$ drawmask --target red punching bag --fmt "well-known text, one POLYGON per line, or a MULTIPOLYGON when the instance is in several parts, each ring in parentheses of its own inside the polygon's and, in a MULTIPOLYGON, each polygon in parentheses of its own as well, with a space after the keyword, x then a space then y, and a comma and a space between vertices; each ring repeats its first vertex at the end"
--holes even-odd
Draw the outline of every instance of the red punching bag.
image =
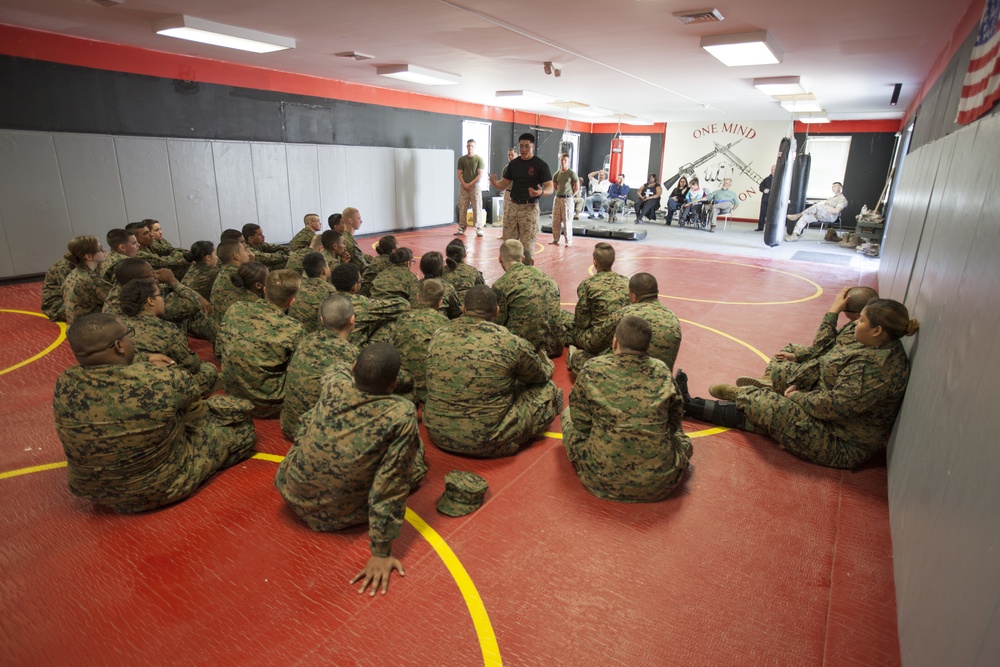
POLYGON ((617 177, 622 171, 624 140, 618 137, 611 140, 611 150, 609 170, 609 179, 612 183, 616 182, 617 177))

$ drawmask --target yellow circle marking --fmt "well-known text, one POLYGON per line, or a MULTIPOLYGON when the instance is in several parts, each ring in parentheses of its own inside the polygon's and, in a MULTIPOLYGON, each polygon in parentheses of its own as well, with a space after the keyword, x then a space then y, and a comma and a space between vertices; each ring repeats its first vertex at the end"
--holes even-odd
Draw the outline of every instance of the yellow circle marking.
MULTIPOLYGON (((711 428, 685 434, 692 438, 696 438, 709 436, 724 432, 731 430, 730 428, 720 427, 711 428)), ((545 432, 543 435, 547 437, 554 438, 562 440, 564 436, 562 433, 550 432, 545 432)))
MULTIPOLYGON (((482 600, 472 580, 454 552, 440 535, 418 515, 407 506, 405 515, 405 519, 430 545, 441 559, 458 586, 472 618, 481 649, 485 667, 502 667, 502 661, 496 636, 482 600)), ((19 469, 0 473, 0 479, 4 479, 49 470, 66 467, 68 462, 63 461, 19 469)), ((284 460, 284 456, 265 453, 255 453, 251 458, 278 463, 284 460)))
MULTIPOLYGON (((54 342, 40 352, 29 358, 4 369, 0 369, 0 375, 3 375, 33 362, 45 356, 54 350, 65 340, 66 336, 67 325, 63 322, 58 322, 59 330, 59 334, 54 342)), ((0 309, 0 313, 10 313, 26 315, 38 317, 48 320, 45 315, 37 312, 9 309, 0 309)))
POLYGON ((753 346, 731 335, 716 329, 688 320, 678 318, 680 322, 698 327, 709 331, 731 340, 745 347, 765 361, 770 361, 769 357, 753 346))

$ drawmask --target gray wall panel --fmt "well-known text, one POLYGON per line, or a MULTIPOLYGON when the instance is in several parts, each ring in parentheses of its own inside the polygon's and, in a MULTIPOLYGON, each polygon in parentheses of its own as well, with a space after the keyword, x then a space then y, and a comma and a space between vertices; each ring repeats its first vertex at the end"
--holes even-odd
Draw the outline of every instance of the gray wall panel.
MULTIPOLYGON (((369 148, 350 146, 345 148, 347 198, 344 205, 356 208, 362 213, 363 225, 356 233, 361 234, 375 233, 392 227, 387 227, 383 221, 377 221, 374 202, 376 189, 382 176, 377 171, 374 152, 369 148)), ((380 190, 380 196, 393 200, 396 194, 380 190)))
POLYGON ((108 229, 124 225, 127 219, 114 140, 111 136, 89 135, 53 135, 54 142, 73 236, 86 235, 96 235, 102 242, 108 229))
MULTIPOLYGON (((126 223, 151 218, 159 220, 165 229, 165 237, 175 244, 180 242, 176 224, 177 215, 174 202, 166 140, 134 137, 114 137, 116 152, 118 158, 119 176, 124 197, 127 218, 126 223)), ((113 227, 124 227, 124 224, 117 224, 113 227)))
POLYGON ((258 223, 263 229, 267 243, 287 243, 298 229, 293 230, 290 207, 288 175, 285 149, 285 145, 275 144, 251 143, 254 183, 258 213, 258 223))
MULTIPOLYGON (((0 206, 0 276, 15 275, 14 266, 10 245, 7 239, 2 210, 0 206)), ((49 265, 58 261, 58 253, 66 250, 57 244, 53 243, 50 254, 53 258, 49 265)))
POLYGON ((0 134, 0 213, 4 222, 9 255, 15 275, 43 272, 65 252, 65 243, 73 237, 52 135, 43 133, 5 131, 0 134), (51 243, 39 242, 43 239, 51 239, 51 243))
POLYGON ((287 168, 289 177, 289 193, 294 233, 303 227, 303 218, 308 213, 318 213, 323 219, 320 195, 319 166, 316 145, 303 145, 291 144, 286 147, 287 168))
POLYGON ((369 207, 360 207, 364 215, 365 225, 362 229, 362 233, 388 233, 402 229, 398 222, 396 201, 398 196, 395 163, 395 148, 372 148, 371 153, 371 178, 369 190, 371 194, 369 207))
POLYGON ((177 220, 180 247, 188 248, 197 240, 217 240, 221 231, 221 227, 213 151, 210 142, 202 141, 168 140, 168 150, 177 220))
MULTIPOLYGON (((218 187, 218 194, 221 229, 241 229, 244 224, 251 223, 259 224, 257 213, 256 196, 254 186, 253 168, 250 143, 237 142, 212 142, 216 183, 218 187)), ((211 240, 218 241, 218 234, 211 240)))
POLYGON ((347 182, 347 172, 346 149, 341 146, 321 146, 317 146, 320 180, 320 193, 323 219, 325 223, 330 214, 342 212, 344 208, 350 206, 347 182))

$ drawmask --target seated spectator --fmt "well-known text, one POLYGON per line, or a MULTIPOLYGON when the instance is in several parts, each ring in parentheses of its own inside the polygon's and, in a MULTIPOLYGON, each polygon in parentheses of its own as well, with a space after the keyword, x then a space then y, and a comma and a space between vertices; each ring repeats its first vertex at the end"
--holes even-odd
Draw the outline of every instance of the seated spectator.
POLYGON ((679 210, 686 203, 689 186, 686 177, 681 176, 669 196, 666 203, 667 208, 666 217, 666 226, 671 226, 674 212, 679 210))
POLYGON ((577 293, 578 299, 573 317, 573 324, 567 334, 567 343, 573 345, 567 359, 567 366, 577 373, 589 358, 605 351, 607 347, 606 333, 613 318, 617 323, 621 310, 629 305, 629 280, 612 269, 615 259, 615 248, 607 242, 598 242, 593 251, 593 265, 595 273, 578 285, 577 293))
POLYGON ((253 423, 248 417, 250 403, 219 394, 199 401, 200 390, 191 375, 163 355, 151 355, 149 362, 134 362, 135 348, 127 327, 116 316, 100 313, 81 317, 70 327, 67 338, 78 364, 63 371, 56 383, 53 401, 56 428, 67 458, 69 487, 73 494, 123 513, 151 510, 187 498, 215 471, 235 464, 249 457, 256 442, 253 423))
POLYGON ((191 350, 187 338, 177 326, 162 319, 165 312, 164 294, 155 278, 143 278, 131 281, 122 288, 120 298, 121 320, 131 331, 131 335, 136 351, 144 356, 143 361, 152 353, 165 355, 190 374, 202 397, 216 391, 219 374, 217 368, 212 363, 204 362, 191 350))
POLYGON ((685 198, 685 202, 681 207, 681 212, 678 219, 679 226, 685 226, 689 224, 699 226, 698 216, 700 215, 704 200, 708 193, 700 185, 699 179, 695 177, 690 180, 689 190, 685 198), (694 217, 693 221, 690 219, 694 217))
POLYGON ((554 280, 536 267, 523 265, 523 250, 520 242, 512 239, 501 244, 499 261, 505 272, 492 286, 498 298, 499 310, 495 322, 528 341, 536 350, 544 350, 551 359, 561 355, 565 344, 565 329, 571 322, 571 316, 561 309, 559 288, 554 280))
POLYGON ((334 215, 330 216, 331 229, 341 232, 344 245, 351 262, 358 266, 359 270, 363 271, 373 259, 362 251, 355 238, 355 234, 363 223, 362 216, 359 210, 353 207, 344 208, 343 213, 335 220, 334 215))
POLYGON ((309 246, 296 250, 294 250, 289 253, 285 268, 296 271, 301 276, 303 273, 303 267, 302 263, 305 256, 312 252, 321 253, 323 249, 322 240, 322 235, 313 235, 309 246))
POLYGON ((423 276, 411 289, 409 301, 412 308, 418 307, 419 303, 418 294, 423 283, 430 279, 441 280, 444 294, 438 310, 449 319, 454 319, 462 315, 462 303, 451 284, 442 280, 445 266, 445 260, 441 253, 436 251, 431 251, 422 256, 420 262, 420 269, 423 276))
POLYGON ((446 283, 436 278, 426 278, 421 281, 412 309, 401 314, 392 327, 391 341, 401 356, 403 367, 413 378, 415 401, 422 403, 426 401, 426 358, 430 339, 437 330, 448 323, 448 319, 442 312, 446 283))
POLYGON ((215 245, 210 241, 197 241, 192 246, 189 254, 192 263, 181 282, 195 291, 205 299, 210 301, 212 288, 220 271, 215 245))
POLYGON ((650 325, 637 316, 624 316, 618 325, 612 344, 613 354, 591 360, 576 379, 562 421, 566 453, 586 490, 600 498, 624 502, 653 502, 666 498, 682 480, 692 454, 692 444, 682 428, 683 401, 675 387, 668 366, 647 354, 652 334, 650 325))
POLYGON ((321 220, 319 215, 314 213, 310 213, 305 215, 303 219, 304 227, 295 234, 289 243, 289 251, 292 252, 310 247, 314 238, 321 229, 321 220))
POLYGON ((300 341, 290 361, 286 375, 285 396, 280 415, 281 430, 289 438, 294 440, 301 416, 315 405, 319 397, 321 378, 331 366, 338 364, 350 368, 354 363, 360 350, 348 340, 355 323, 353 306, 346 295, 336 293, 329 296, 320 304, 319 313, 322 327, 312 333, 306 334, 300 341))
POLYGON ((103 306, 103 312, 122 316, 120 300, 121 292, 131 281, 143 279, 155 279, 163 296, 165 307, 163 319, 179 327, 182 333, 187 333, 189 319, 203 316, 199 299, 194 291, 180 282, 169 268, 154 270, 146 260, 137 257, 125 259, 117 263, 114 269, 114 283, 103 306))
POLYGON ((486 284, 482 272, 472 266, 465 263, 467 254, 466 247, 463 240, 456 238, 448 243, 445 254, 446 265, 442 279, 453 287, 459 299, 460 303, 464 303, 465 294, 470 287, 479 284, 486 284))
POLYGON ((331 271, 331 276, 334 269, 341 264, 350 262, 350 258, 343 243, 343 236, 340 232, 333 230, 326 230, 321 235, 321 239, 323 247, 322 253, 331 271))
POLYGON ((103 280, 109 284, 114 284, 114 276, 113 272, 116 264, 124 259, 135 257, 139 247, 134 233, 124 229, 111 229, 106 236, 108 250, 104 260, 99 266, 98 271, 103 280))
POLYGON ((141 221, 148 228, 153 241, 148 249, 154 253, 161 257, 172 257, 179 253, 189 262, 193 260, 182 251, 184 250, 176 249, 164 236, 162 226, 160 222, 154 219, 145 219, 141 221))
POLYGON ((371 297, 377 299, 382 299, 390 297, 399 297, 408 300, 418 280, 412 272, 413 254, 409 248, 398 248, 389 255, 390 266, 377 275, 372 284, 371 297))
POLYGON ((719 214, 728 214, 735 210, 738 206, 738 195, 730 189, 732 183, 731 179, 727 178, 723 180, 721 189, 714 191, 710 194, 703 197, 701 201, 710 208, 708 228, 710 232, 714 232, 716 228, 716 222, 719 214))
MULTIPOLYGON (((179 279, 183 277, 189 265, 189 261, 181 250, 173 248, 169 254, 162 256, 153 250, 154 238, 149 225, 144 222, 134 222, 126 225, 125 229, 134 234, 139 245, 135 257, 146 260, 155 269, 169 268, 179 279)), ((155 223, 160 226, 155 220, 149 220, 150 223, 155 223)))
POLYGON ((71 325, 77 318, 87 314, 100 313, 111 289, 111 285, 106 282, 98 272, 98 267, 105 258, 105 249, 94 236, 80 236, 72 239, 67 245, 68 251, 64 259, 74 267, 63 282, 62 296, 67 324, 71 325))
POLYGON ((843 195, 843 185, 836 181, 832 185, 833 196, 819 203, 812 205, 800 213, 788 215, 787 220, 796 222, 792 234, 785 234, 785 241, 794 241, 800 238, 808 224, 816 222, 835 222, 849 203, 843 195))
POLYGON ((298 291, 300 278, 294 271, 282 269, 267 274, 264 289, 264 299, 235 303, 227 310, 218 338, 218 347, 222 362, 222 380, 227 394, 249 400, 254 406, 252 416, 264 419, 278 418, 284 398, 285 378, 288 364, 303 333, 301 325, 286 314, 298 291))
POLYGON ((362 581, 361 593, 371 584, 373 596, 379 588, 386 594, 391 573, 395 569, 404 574, 401 562, 392 557, 392 542, 399 536, 406 508, 406 497, 426 473, 415 408, 412 403, 392 393, 400 366, 400 356, 390 344, 374 344, 360 353, 352 371, 346 366, 335 367, 324 379, 317 405, 304 416, 295 443, 278 468, 274 485, 296 514, 314 531, 333 531, 368 523, 371 556, 366 565, 350 582, 362 581))
POLYGON ((271 271, 284 268, 287 262, 289 251, 286 247, 265 242, 265 236, 261 226, 253 223, 248 223, 242 227, 242 233, 247 249, 253 253, 253 260, 262 263, 271 271))
POLYGON ((660 201, 662 194, 662 189, 658 181, 657 173, 649 174, 647 182, 639 191, 638 197, 635 203, 635 211, 637 218, 637 222, 643 222, 644 218, 651 222, 655 221, 656 212, 660 205, 660 201))
POLYGON ((629 186, 624 183, 624 174, 619 173, 617 177, 616 182, 609 187, 607 204, 609 215, 609 222, 616 222, 619 213, 623 211, 628 204, 628 200, 629 186))
POLYGON ((694 419, 768 435, 785 449, 808 461, 828 467, 852 469, 866 462, 878 451, 885 447, 905 392, 909 374, 909 362, 899 338, 915 334, 919 327, 902 303, 887 299, 874 299, 863 309, 855 328, 855 337, 860 346, 836 346, 822 356, 799 366, 782 394, 769 389, 748 386, 737 389, 734 400, 717 401, 690 397, 687 391, 687 376, 679 370, 676 382, 685 400, 685 414, 694 419))
MULTIPOLYGON (((232 304, 245 298, 243 281, 238 285, 232 280, 239 268, 250 261, 249 254, 244 243, 230 240, 220 242, 217 251, 217 256, 221 266, 218 274, 213 284, 210 297, 213 319, 219 327, 225 314, 232 304)), ((266 268, 263 264, 257 263, 263 271, 260 281, 262 285, 266 272, 266 268)))
POLYGON ((355 327, 350 336, 351 342, 359 347, 364 347, 373 342, 385 342, 391 339, 391 326, 398 316, 409 308, 409 302, 397 296, 381 299, 370 299, 358 293, 361 282, 360 271, 354 263, 346 263, 338 266, 332 273, 331 282, 338 291, 351 299, 355 315, 355 327))
POLYGON ((589 218, 595 218, 594 206, 597 205, 597 212, 596 217, 603 218, 603 209, 608 196, 608 192, 611 184, 607 177, 607 173, 603 170, 598 170, 588 174, 591 195, 585 199, 585 207, 589 218))
POLYGON ((320 304, 328 297, 336 293, 336 289, 329 281, 330 271, 321 253, 317 252, 310 252, 303 261, 304 275, 301 280, 295 300, 288 309, 288 315, 299 322, 307 334, 320 329, 319 312, 320 304))
POLYGON ((365 296, 371 296, 371 291, 374 280, 381 272, 392 266, 390 259, 391 253, 398 248, 398 243, 394 235, 387 235, 380 238, 376 246, 376 256, 362 272, 362 281, 360 293, 365 296))
POLYGON ((56 322, 65 321, 66 317, 62 294, 62 288, 65 280, 75 267, 69 260, 64 257, 48 268, 46 272, 41 293, 41 311, 51 321, 56 322))
POLYGON ((513 455, 524 443, 542 434, 563 407, 563 392, 551 380, 554 365, 543 352, 536 352, 532 344, 493 322, 499 311, 496 293, 485 285, 476 285, 467 291, 463 316, 438 329, 431 339, 426 360, 427 396, 422 418, 430 436, 441 449, 462 455, 489 458, 513 455))

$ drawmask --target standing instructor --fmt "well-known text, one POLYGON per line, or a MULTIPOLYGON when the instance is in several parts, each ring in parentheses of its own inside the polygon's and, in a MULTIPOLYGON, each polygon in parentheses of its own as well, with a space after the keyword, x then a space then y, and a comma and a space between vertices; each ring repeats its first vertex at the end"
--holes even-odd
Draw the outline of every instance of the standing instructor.
POLYGON ((500 178, 491 173, 490 181, 493 186, 502 191, 512 184, 510 204, 510 210, 504 212, 502 240, 516 239, 520 241, 524 249, 524 264, 529 265, 533 264, 532 256, 539 227, 540 208, 538 202, 539 197, 553 194, 553 183, 550 169, 544 161, 534 155, 534 136, 528 132, 519 136, 518 147, 520 157, 510 161, 500 178))

